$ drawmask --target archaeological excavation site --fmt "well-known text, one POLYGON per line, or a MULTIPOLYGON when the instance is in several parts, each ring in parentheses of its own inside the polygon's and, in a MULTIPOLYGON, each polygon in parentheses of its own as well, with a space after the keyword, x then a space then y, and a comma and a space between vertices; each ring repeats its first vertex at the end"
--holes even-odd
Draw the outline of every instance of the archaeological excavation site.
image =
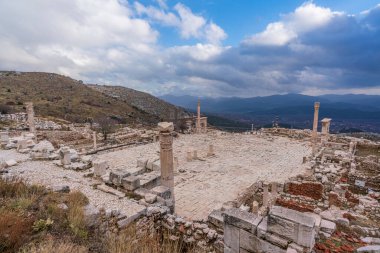
MULTIPOLYGON (((96 123, 71 123, 67 121, 55 121, 35 114, 33 103, 25 103, 25 112, 1 115, 1 121, 9 123, 1 133, 0 202, 0 236, 0 252, 15 252, 10 247, 22 249, 21 244, 14 237, 12 229, 23 231, 23 235, 32 234, 41 241, 48 235, 54 239, 74 238, 75 245, 58 252, 192 252, 233 253, 380 252, 380 142, 330 133, 330 126, 335 119, 319 118, 319 109, 324 104, 317 102, 309 110, 313 124, 312 129, 299 130, 276 127, 256 129, 238 133, 222 131, 208 124, 207 117, 201 115, 201 106, 198 100, 196 116, 185 116, 184 126, 179 127, 175 120, 162 121, 150 127, 131 127, 125 125, 109 133, 99 131, 96 123), (74 218, 73 198, 79 194, 86 200, 79 208, 81 222, 74 218), (7 208, 20 211, 19 218, 29 214, 24 223, 17 225, 7 208), (20 183, 35 197, 30 200, 25 195, 9 189, 21 189, 20 183), (10 205, 4 202, 18 196, 23 198, 10 205), (42 208, 43 203, 49 207, 42 213, 37 213, 42 208), (71 231, 65 237, 63 227, 71 231), (67 224, 60 224, 67 219, 67 224)), ((27 241, 34 245, 22 252, 49 252, 38 250, 38 243, 29 237, 27 241)), ((50 253, 61 248, 52 244, 50 253)))

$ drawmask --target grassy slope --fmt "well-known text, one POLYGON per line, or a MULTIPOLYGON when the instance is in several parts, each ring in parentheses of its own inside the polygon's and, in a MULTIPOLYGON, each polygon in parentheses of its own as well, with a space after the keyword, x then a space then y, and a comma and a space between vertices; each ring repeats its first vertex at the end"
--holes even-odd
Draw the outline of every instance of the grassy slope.
POLYGON ((94 119, 104 116, 115 116, 121 119, 127 123, 133 123, 154 124, 159 121, 159 117, 149 114, 131 105, 124 101, 110 97, 85 85, 81 82, 62 75, 48 73, 30 72, 18 73, 0 72, 0 104, 6 104, 10 105, 14 111, 24 111, 24 103, 30 101, 34 103, 36 115, 45 116, 51 116, 77 122, 83 122, 90 117, 94 119))

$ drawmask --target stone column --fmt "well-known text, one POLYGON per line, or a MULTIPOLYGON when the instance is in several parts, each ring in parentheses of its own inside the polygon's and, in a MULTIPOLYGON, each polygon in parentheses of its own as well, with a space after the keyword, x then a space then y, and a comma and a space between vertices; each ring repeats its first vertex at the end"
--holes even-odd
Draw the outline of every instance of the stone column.
POLYGON ((161 122, 158 124, 160 135, 160 156, 161 178, 161 185, 165 186, 169 188, 171 192, 171 198, 174 205, 174 169, 173 162, 174 164, 173 157, 173 142, 172 131, 174 130, 174 126, 172 122, 161 122))
POLYGON ((197 150, 194 150, 193 153, 193 158, 194 160, 198 159, 197 150))
POLYGON ((29 128, 29 130, 31 133, 35 133, 35 127, 34 114, 33 103, 31 102, 27 102, 26 105, 27 116, 27 120, 29 128))
POLYGON ((263 206, 267 207, 269 203, 269 186, 267 182, 263 182, 263 206))
POLYGON ((274 199, 275 197, 276 199, 278 192, 278 183, 276 182, 272 182, 271 185, 272 186, 271 193, 274 199))
POLYGON ((320 104, 319 102, 315 102, 314 105, 314 119, 313 123, 312 140, 312 154, 314 155, 316 151, 317 137, 318 119, 319 110, 320 104))
POLYGON ((62 165, 70 165, 71 163, 71 156, 70 151, 68 147, 63 147, 60 152, 61 152, 61 161, 62 165))
POLYGON ((186 158, 187 162, 191 162, 193 157, 192 153, 193 152, 189 150, 188 152, 187 150, 187 154, 186 158))
POLYGON ((196 132, 199 133, 201 132, 201 127, 200 116, 201 118, 200 111, 200 99, 198 99, 197 110, 197 117, 196 128, 196 132))
POLYGON ((214 154, 214 147, 211 143, 208 148, 208 151, 207 156, 213 156, 214 154))
POLYGON ((8 144, 9 140, 9 136, 8 132, 1 132, 0 134, 0 138, 1 146, 6 146, 8 144))
POLYGON ((93 131, 93 149, 96 150, 97 150, 97 138, 96 131, 93 131))
POLYGON ((257 201, 253 201, 252 206, 252 213, 256 214, 257 216, 259 209, 259 203, 257 201))

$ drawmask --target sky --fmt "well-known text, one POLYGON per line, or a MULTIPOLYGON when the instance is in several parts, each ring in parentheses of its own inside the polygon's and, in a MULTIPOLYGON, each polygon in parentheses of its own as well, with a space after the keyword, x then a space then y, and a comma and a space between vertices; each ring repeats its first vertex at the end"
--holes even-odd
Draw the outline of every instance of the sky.
POLYGON ((265 96, 275 94, 298 93, 310 95, 329 94, 380 94, 380 0, 323 0, 305 1, 291 0, 186 0, 180 1, 166 0, 13 0, 0 0, 0 70, 33 71, 53 72, 91 83, 125 86, 157 95, 165 94, 222 97, 230 96, 241 97, 265 96))

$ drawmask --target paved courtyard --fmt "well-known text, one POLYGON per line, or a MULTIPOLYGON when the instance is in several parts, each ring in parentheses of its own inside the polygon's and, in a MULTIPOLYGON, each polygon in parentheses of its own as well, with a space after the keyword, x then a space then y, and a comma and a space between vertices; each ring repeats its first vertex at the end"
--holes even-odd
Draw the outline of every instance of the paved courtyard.
MULTIPOLYGON (((178 157, 179 165, 175 174, 175 188, 176 210, 177 214, 190 218, 205 218, 213 209, 220 208, 224 202, 233 200, 245 189, 258 180, 276 181, 281 182, 304 171, 302 163, 302 158, 311 152, 308 143, 282 137, 238 134, 223 134, 217 132, 206 134, 182 135, 174 140, 174 156, 178 157), (186 161, 186 154, 189 149, 196 150, 200 159, 189 162, 186 161), (209 144, 213 144, 216 156, 212 157, 206 157, 209 144)), ((121 167, 126 168, 136 167, 137 159, 159 157, 159 142, 98 155, 99 158, 109 161, 111 168, 121 167)))

